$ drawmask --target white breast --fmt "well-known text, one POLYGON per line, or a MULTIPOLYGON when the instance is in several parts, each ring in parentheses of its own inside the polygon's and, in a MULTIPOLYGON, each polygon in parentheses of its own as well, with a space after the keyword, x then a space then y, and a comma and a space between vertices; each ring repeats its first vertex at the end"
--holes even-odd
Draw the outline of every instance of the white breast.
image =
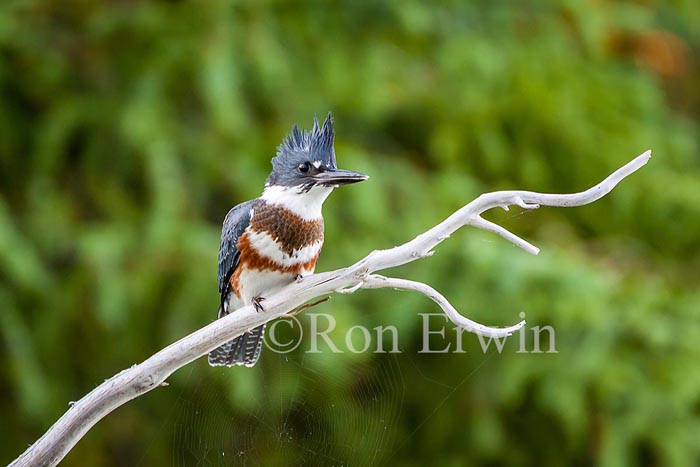
POLYGON ((260 232, 252 231, 247 234, 252 247, 261 255, 270 259, 281 266, 287 267, 308 262, 317 257, 323 244, 322 240, 315 242, 300 249, 296 249, 289 253, 283 249, 279 243, 266 232, 260 232))
POLYGON ((245 269, 241 273, 239 279, 239 289, 242 301, 247 305, 250 305, 254 297, 266 297, 271 295, 281 288, 291 283, 296 279, 292 274, 283 274, 279 272, 267 270, 261 271, 257 270, 245 269))
POLYGON ((307 192, 300 192, 300 187, 267 186, 260 197, 271 204, 277 204, 291 211, 305 220, 315 220, 322 217, 322 204, 332 191, 332 187, 315 186, 307 192))

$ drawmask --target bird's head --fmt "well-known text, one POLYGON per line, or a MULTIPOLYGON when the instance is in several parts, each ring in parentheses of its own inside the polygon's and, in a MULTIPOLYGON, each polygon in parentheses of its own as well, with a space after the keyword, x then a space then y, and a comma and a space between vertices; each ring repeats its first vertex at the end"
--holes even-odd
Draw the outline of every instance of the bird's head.
POLYGON ((333 120, 330 112, 321 127, 316 117, 311 131, 300 130, 296 125, 278 148, 276 157, 272 159, 273 169, 266 182, 266 187, 277 187, 284 190, 291 190, 299 194, 314 191, 331 193, 332 189, 342 185, 354 183, 368 179, 367 175, 337 168, 334 147, 334 139, 333 120))

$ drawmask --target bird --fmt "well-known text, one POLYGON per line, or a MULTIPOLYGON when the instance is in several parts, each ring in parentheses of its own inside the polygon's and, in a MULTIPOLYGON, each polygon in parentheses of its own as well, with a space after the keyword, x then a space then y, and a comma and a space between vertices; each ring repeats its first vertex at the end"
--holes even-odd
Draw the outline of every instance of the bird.
MULTIPOLYGON (((224 219, 218 258, 218 287, 221 299, 217 320, 244 306, 251 305, 259 312, 264 312, 264 300, 283 287, 309 274, 313 273, 324 241, 323 203, 336 187, 368 180, 368 176, 361 173, 337 168, 334 141, 333 117, 329 111, 323 125, 314 117, 312 130, 300 130, 296 124, 277 148, 276 155, 271 161, 272 168, 260 197, 237 205, 228 212, 224 219)), ((263 324, 212 350, 207 357, 211 366, 255 366, 260 356, 265 325, 263 324)))

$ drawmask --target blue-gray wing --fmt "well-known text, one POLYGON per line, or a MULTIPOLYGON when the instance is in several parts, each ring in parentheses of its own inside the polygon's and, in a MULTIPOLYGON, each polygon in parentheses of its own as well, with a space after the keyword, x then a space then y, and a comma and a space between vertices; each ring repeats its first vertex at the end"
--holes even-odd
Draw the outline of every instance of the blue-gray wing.
POLYGON ((230 287, 229 281, 232 274, 238 264, 240 257, 240 253, 236 247, 238 240, 248 226, 250 221, 254 200, 251 200, 238 205, 232 208, 226 216, 223 224, 222 231, 218 262, 218 287, 219 291, 222 295, 222 302, 230 287))
MULTIPOLYGON (((250 223, 252 211, 255 206, 256 200, 252 200, 241 204, 231 209, 224 220, 219 254, 218 269, 218 283, 221 296, 221 305, 218 312, 218 318, 221 318, 229 313, 228 306, 228 301, 231 291, 230 279, 240 260, 240 253, 237 247, 238 240, 243 234, 250 223)), ((263 324, 233 339, 210 352, 208 358, 210 365, 215 366, 223 366, 244 365, 250 367, 256 363, 260 354, 265 325, 263 324)))

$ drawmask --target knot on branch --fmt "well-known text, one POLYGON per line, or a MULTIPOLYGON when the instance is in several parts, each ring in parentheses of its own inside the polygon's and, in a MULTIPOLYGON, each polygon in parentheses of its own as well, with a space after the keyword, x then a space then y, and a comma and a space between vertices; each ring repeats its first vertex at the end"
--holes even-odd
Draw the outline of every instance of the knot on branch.
POLYGON ((149 375, 144 375, 139 378, 135 381, 135 387, 138 392, 145 392, 151 389, 156 386, 155 379, 152 374, 147 374, 149 375))

